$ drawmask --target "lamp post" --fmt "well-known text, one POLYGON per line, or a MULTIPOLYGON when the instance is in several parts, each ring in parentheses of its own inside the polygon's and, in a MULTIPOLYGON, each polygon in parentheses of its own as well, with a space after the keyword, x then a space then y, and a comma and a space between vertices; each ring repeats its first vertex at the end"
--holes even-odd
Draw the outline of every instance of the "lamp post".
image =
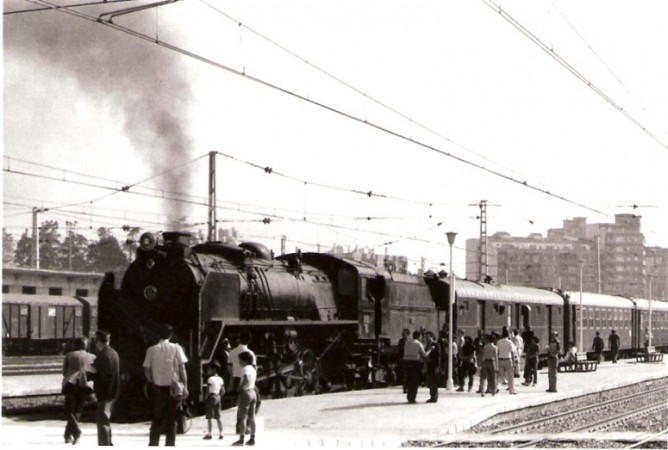
POLYGON ((648 310, 649 308, 648 315, 648 330, 647 334, 648 334, 647 338, 648 344, 648 351, 652 344, 652 276, 650 273, 649 280, 649 301, 648 310))
POLYGON ((453 246, 457 232, 446 232, 447 238, 450 248, 450 261, 449 265, 450 269, 449 278, 449 291, 448 314, 449 318, 448 323, 448 343, 449 347, 448 352, 448 368, 446 388, 449 391, 454 391, 454 386, 452 373, 453 363, 453 348, 452 343, 454 342, 453 337, 453 309, 455 298, 455 283, 453 265, 453 246))
POLYGON ((578 262, 580 268, 579 293, 579 302, 580 306, 579 319, 579 339, 578 346, 580 349, 580 351, 584 351, 583 334, 583 305, 582 301, 583 293, 583 279, 584 259, 580 258, 578 262))

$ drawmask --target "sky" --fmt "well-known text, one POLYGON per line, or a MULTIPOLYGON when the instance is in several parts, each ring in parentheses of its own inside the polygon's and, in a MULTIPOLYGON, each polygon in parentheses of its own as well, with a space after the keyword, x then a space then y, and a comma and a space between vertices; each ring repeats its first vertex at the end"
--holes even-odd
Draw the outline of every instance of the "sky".
POLYGON ((251 1, 185 0, 113 17, 114 28, 89 19, 150 2, 129 1, 57 10, 51 6, 76 4, 62 0, 3 1, 3 226, 18 239, 31 222, 33 207, 50 209, 38 216, 42 220, 76 221, 77 231, 94 238, 97 227, 110 227, 121 238, 123 225, 138 226, 147 231, 168 231, 178 219, 206 232, 209 152, 216 152, 217 217, 223 227, 235 227, 241 240, 262 242, 279 254, 281 235, 287 238, 287 250, 326 251, 334 244, 409 257, 413 271, 423 257, 427 269, 449 264, 446 231, 458 232, 453 251, 455 273, 464 273, 466 239, 479 237, 479 201, 487 200, 487 231, 523 236, 562 226, 563 220, 585 216, 588 223, 613 223, 615 214, 641 214, 646 245, 668 247, 668 53, 668 3, 658 0, 629 3, 621 1, 419 1, 251 1), (8 14, 38 7, 46 10, 8 14))

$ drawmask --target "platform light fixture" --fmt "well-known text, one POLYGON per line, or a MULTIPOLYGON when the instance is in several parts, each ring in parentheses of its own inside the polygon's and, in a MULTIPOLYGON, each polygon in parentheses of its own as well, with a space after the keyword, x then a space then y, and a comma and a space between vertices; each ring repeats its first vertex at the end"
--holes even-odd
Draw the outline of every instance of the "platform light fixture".
POLYGON ((448 314, 448 343, 449 347, 448 352, 448 368, 446 388, 449 392, 454 390, 454 389, 452 368, 453 370, 453 360, 454 356, 452 351, 453 347, 452 345, 454 341, 453 334, 453 308, 455 300, 455 283, 453 265, 453 247, 457 233, 455 232, 447 232, 446 234, 450 249, 449 265, 450 269, 449 278, 449 291, 448 314))
POLYGON ((583 332, 583 276, 584 264, 585 262, 583 258, 579 258, 578 262, 580 270, 579 272, 580 276, 579 291, 579 302, 580 306, 579 319, 579 341, 578 346, 580 351, 584 351, 583 332))

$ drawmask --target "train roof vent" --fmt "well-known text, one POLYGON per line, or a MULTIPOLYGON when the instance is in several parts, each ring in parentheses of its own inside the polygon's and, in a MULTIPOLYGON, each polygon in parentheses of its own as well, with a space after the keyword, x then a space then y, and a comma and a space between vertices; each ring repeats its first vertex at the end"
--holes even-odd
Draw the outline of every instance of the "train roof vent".
POLYGON ((259 243, 249 242, 244 242, 239 244, 239 248, 240 247, 251 252, 253 256, 257 258, 269 260, 273 259, 272 252, 264 245, 259 243))

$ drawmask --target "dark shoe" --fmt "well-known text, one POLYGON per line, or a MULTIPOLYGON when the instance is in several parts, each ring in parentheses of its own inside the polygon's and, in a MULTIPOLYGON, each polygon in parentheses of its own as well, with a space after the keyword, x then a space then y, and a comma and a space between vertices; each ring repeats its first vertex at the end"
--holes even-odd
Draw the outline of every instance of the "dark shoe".
POLYGON ((556 390, 552 390, 548 389, 547 391, 546 389, 546 392, 550 392, 554 393, 558 392, 556 390))
POLYGON ((485 397, 485 393, 481 393, 481 397, 485 397))
POLYGON ((520 383, 525 386, 529 386, 529 383, 525 382, 520 383))
POLYGON ((209 434, 206 435, 202 438, 205 440, 211 440, 212 438, 213 437, 209 434))
POLYGON ((219 440, 223 440, 223 435, 221 435, 223 434, 219 435, 219 440))
POLYGON ((253 446, 255 445, 255 441, 254 438, 250 438, 252 439, 249 439, 249 441, 247 441, 245 445, 248 446, 253 446))
POLYGON ((244 444, 244 440, 242 439, 240 439, 236 441, 231 445, 234 446, 243 446, 244 444))
POLYGON ((461 387, 457 389, 457 392, 462 392, 465 390, 463 389, 465 388, 461 387))
POLYGON ((72 445, 74 445, 78 444, 78 442, 80 438, 81 437, 74 437, 72 443, 72 445))
POLYGON ((438 401, 434 399, 429 399, 425 402, 428 403, 435 403, 438 401))

